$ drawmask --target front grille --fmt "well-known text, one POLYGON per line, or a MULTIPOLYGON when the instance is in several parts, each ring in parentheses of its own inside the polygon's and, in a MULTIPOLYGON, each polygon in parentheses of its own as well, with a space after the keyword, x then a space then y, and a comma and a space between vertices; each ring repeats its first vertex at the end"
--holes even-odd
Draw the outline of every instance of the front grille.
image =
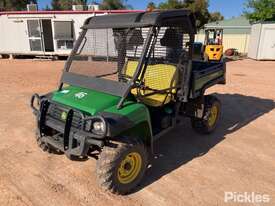
MULTIPOLYGON (((48 110, 48 115, 56 120, 61 121, 65 123, 66 119, 66 115, 68 114, 69 109, 61 106, 59 105, 53 104, 51 103, 48 110)), ((82 121, 82 113, 74 110, 74 112, 72 120, 72 127, 79 129, 83 128, 82 127, 83 122, 82 121)))

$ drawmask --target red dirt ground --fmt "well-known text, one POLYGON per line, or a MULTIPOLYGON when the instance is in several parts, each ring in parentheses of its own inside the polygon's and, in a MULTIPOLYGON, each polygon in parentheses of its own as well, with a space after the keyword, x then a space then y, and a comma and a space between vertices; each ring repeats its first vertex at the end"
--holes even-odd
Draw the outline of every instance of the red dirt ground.
POLYGON ((158 157, 153 161, 153 167, 148 170, 142 184, 133 194, 126 196, 117 196, 104 192, 97 186, 95 176, 95 160, 91 159, 83 162, 74 162, 69 160, 64 156, 52 155, 44 153, 37 147, 34 137, 35 122, 29 106, 29 99, 34 92, 43 93, 56 89, 64 62, 39 61, 31 60, 0 60, 0 195, 0 205, 7 206, 43 206, 47 205, 52 206, 125 205, 150 205, 154 206, 181 205, 202 205, 244 205, 239 203, 224 204, 224 191, 243 192, 254 192, 261 194, 268 194, 272 198, 270 203, 261 205, 275 205, 275 70, 275 62, 258 62, 250 60, 237 61, 228 63, 228 82, 226 86, 219 85, 212 88, 209 92, 215 93, 222 103, 222 116, 218 129, 214 134, 207 136, 201 136, 192 131, 189 124, 180 127, 160 139, 156 144, 158 157))

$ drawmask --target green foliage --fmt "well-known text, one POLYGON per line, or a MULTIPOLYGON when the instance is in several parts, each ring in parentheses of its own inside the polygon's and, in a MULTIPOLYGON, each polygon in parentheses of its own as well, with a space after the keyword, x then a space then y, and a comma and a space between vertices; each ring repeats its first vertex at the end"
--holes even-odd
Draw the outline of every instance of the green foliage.
POLYGON ((196 22, 197 28, 201 28, 206 24, 209 22, 210 18, 210 14, 208 10, 209 5, 208 0, 188 0, 190 1, 185 1, 185 4, 186 8, 190 9, 194 14, 196 18, 196 22))
POLYGON ((59 0, 61 9, 59 10, 72 10, 73 1, 71 0, 59 0))
POLYGON ((61 7, 60 0, 52 0, 51 5, 52 6, 52 10, 61 10, 61 7))
POLYGON ((100 9, 105 10, 117 10, 131 8, 131 6, 126 4, 126 1, 120 0, 103 0, 101 4, 100 5, 100 9))
POLYGON ((72 5, 82 5, 86 6, 87 4, 87 0, 52 0, 51 5, 52 5, 52 9, 55 10, 70 10, 72 9, 72 5))
POLYGON ((184 6, 186 6, 185 4, 180 2, 181 1, 175 0, 169 0, 165 2, 159 4, 158 8, 161 9, 176 9, 187 8, 184 6))
POLYGON ((189 9, 193 12, 196 18, 197 22, 196 21, 197 28, 201 28, 207 23, 211 21, 223 20, 225 18, 220 14, 222 13, 218 12, 210 13, 208 10, 209 5, 209 1, 207 0, 187 0, 183 1, 175 0, 166 0, 168 1, 159 4, 158 8, 161 9, 180 9, 184 8, 189 9))
POLYGON ((209 7, 208 0, 187 0, 183 1, 173 0, 169 0, 165 2, 160 4, 159 7, 161 9, 179 9, 184 8, 189 9, 193 12, 196 17, 197 21, 196 24, 198 28, 200 28, 204 26, 204 24, 208 23, 210 19, 210 14, 208 10, 208 5, 209 7))
POLYGON ((219 12, 212 12, 214 13, 210 13, 210 22, 213 22, 220 21, 224 20, 224 16, 221 16, 223 15, 219 12))
POLYGON ((87 0, 73 0, 73 5, 82 5, 86 6, 87 4, 87 0))
POLYGON ((0 0, 0 11, 15 11, 26 10, 27 6, 27 4, 33 3, 37 3, 37 1, 35 0, 0 0))
POLYGON ((251 22, 262 21, 274 21, 275 19, 275 0, 248 0, 246 4, 245 3, 246 11, 244 12, 246 16, 251 22))
POLYGON ((154 2, 149 2, 147 6, 147 9, 151 9, 152 10, 157 8, 157 7, 154 2))
POLYGON ((49 11, 52 9, 48 6, 50 5, 46 5, 46 7, 42 10, 49 11))

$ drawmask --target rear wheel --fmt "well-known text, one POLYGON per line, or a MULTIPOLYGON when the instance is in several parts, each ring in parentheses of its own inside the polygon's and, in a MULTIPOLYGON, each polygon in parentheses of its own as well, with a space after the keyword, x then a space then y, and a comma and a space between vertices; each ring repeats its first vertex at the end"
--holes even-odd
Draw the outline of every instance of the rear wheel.
POLYGON ((199 133, 206 134, 208 134, 214 131, 215 130, 220 117, 221 109, 221 104, 219 100, 214 96, 208 95, 209 96, 205 96, 205 110, 204 115, 202 119, 197 118, 193 118, 192 117, 191 122, 193 129, 199 133))
POLYGON ((124 137, 112 142, 104 147, 97 162, 97 178, 100 185, 105 189, 117 194, 127 194, 136 187, 141 180, 146 170, 147 166, 148 158, 146 149, 144 145, 139 139, 133 138, 124 137))

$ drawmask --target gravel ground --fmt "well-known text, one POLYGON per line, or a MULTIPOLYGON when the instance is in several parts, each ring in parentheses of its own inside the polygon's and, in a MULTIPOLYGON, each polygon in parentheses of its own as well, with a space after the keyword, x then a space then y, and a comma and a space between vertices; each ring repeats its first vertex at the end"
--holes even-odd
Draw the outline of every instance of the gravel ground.
POLYGON ((39 206, 112 205, 150 205, 154 206, 181 205, 212 205, 245 205, 238 203, 224 203, 224 192, 229 191, 242 193, 247 192, 255 192, 259 194, 267 194, 271 199, 270 203, 260 205, 275 205, 275 71, 275 62, 259 62, 248 60, 229 62, 227 68, 228 81, 226 86, 220 85, 214 87, 208 92, 216 94, 222 103, 222 115, 220 123, 216 132, 208 136, 201 136, 192 131, 189 124, 179 127, 156 142, 157 156, 153 163, 153 167, 148 170, 142 183, 133 194, 126 196, 116 196, 102 191, 97 185, 95 179, 95 160, 91 159, 87 161, 79 162, 70 161, 65 156, 51 155, 44 153, 37 147, 34 137, 35 122, 29 106, 29 99, 34 92, 43 93, 56 89, 64 62, 59 62, 27 60, 0 60, 0 201, 0 205, 14 206, 27 205, 39 206))

